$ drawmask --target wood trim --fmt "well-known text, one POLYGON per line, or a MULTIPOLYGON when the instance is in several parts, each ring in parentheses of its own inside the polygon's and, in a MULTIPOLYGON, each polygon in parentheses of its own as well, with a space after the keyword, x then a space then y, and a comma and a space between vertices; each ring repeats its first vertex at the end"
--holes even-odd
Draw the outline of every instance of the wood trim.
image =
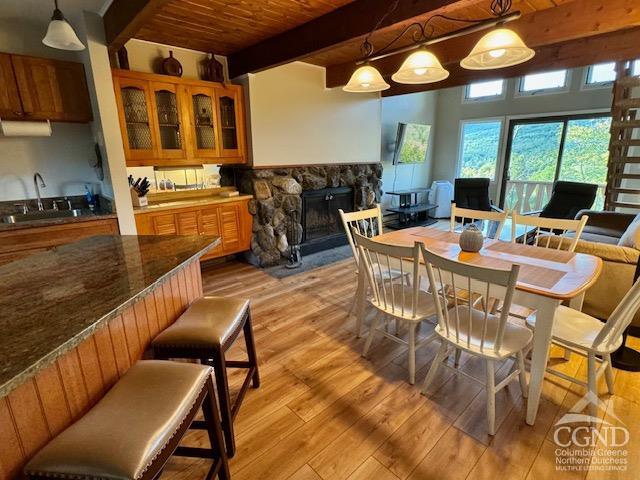
POLYGON ((128 40, 134 37, 141 27, 144 22, 149 19, 162 8, 166 4, 171 0, 114 0, 105 13, 103 17, 106 41, 110 51, 115 52, 121 48, 128 40))
MULTIPOLYGON (((328 48, 357 38, 370 32, 389 9, 390 0, 357 0, 299 26, 237 52, 228 57, 229 75, 233 78, 251 72, 255 72, 303 58, 328 48)), ((401 1, 393 12, 384 18, 378 27, 384 28, 455 3, 463 3, 458 0, 414 0, 412 1, 401 1)))
POLYGON ((118 316, 114 318, 75 348, 62 356, 53 364, 45 368, 5 397, 0 399, 0 480, 18 478, 24 464, 45 444, 81 416, 98 401, 111 386, 124 374, 131 364, 142 358, 159 326, 164 328, 175 321, 191 302, 202 295, 201 282, 193 280, 201 275, 199 261, 192 261, 118 316), (170 301, 173 306, 170 314, 165 314, 165 310, 157 307, 165 301, 170 301))
MULTIPOLYGON (((510 23, 509 28, 517 32, 526 42, 529 47, 535 49, 572 40, 585 41, 588 37, 601 35, 640 26, 640 8, 635 0, 575 0, 556 7, 534 12, 510 23), (560 24, 563 28, 555 28, 560 24)), ((472 47, 486 32, 479 32, 430 46, 430 50, 438 57, 443 65, 448 66, 457 63, 466 56, 472 47)), ((327 67, 327 87, 331 88, 346 85, 355 68, 353 61, 327 67)), ((383 75, 388 77, 398 69, 408 54, 404 53, 391 56, 372 63, 383 75)), ((594 52, 584 46, 579 54, 588 56, 594 52)), ((599 47, 604 51, 610 48, 604 44, 599 47)), ((494 74, 502 76, 503 70, 497 70, 494 74)), ((629 46, 634 44, 629 40, 629 46)), ((443 82, 435 84, 441 86, 443 82)))

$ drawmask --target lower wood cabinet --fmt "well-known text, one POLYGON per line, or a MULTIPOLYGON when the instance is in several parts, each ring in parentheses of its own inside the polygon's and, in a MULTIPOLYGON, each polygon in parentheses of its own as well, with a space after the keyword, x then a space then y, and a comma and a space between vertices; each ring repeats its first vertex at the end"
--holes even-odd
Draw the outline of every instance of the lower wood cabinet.
POLYGON ((117 235, 119 230, 116 217, 115 218, 98 219, 72 223, 13 229, 0 230, 0 264, 7 263, 33 254, 42 252, 64 244, 71 243, 89 237, 99 235, 117 235))
POLYGON ((241 252, 248 250, 250 246, 252 218, 248 210, 248 198, 236 201, 195 207, 185 207, 157 212, 151 212, 137 213, 136 219, 138 235, 204 235, 221 236, 221 243, 202 259, 208 259, 241 252))

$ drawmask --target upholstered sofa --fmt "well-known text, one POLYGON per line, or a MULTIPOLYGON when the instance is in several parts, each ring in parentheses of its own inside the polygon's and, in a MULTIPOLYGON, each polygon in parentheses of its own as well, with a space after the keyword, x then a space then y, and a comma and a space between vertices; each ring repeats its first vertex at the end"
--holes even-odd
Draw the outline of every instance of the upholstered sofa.
MULTIPOLYGON (((614 212, 582 210, 576 216, 588 215, 589 219, 581 237, 576 246, 576 252, 586 253, 600 257, 603 261, 602 273, 596 282, 586 293, 583 306, 583 311, 593 316, 604 320, 608 318, 632 284, 640 255, 640 251, 633 248, 616 245, 620 238, 636 215, 614 212)), ((634 318, 633 325, 640 327, 640 312, 634 318)))

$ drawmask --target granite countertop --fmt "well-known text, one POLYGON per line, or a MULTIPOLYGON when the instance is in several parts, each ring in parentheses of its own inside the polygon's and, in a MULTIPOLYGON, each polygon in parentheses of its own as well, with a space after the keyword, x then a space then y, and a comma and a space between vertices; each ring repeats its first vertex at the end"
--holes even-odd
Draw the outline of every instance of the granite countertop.
POLYGON ((38 227, 85 222, 99 220, 114 218, 114 220, 118 216, 114 213, 98 211, 93 212, 87 209, 83 211, 82 215, 77 217, 62 217, 33 220, 15 223, 8 223, 0 222, 0 232, 5 231, 10 231, 38 227))
POLYGON ((134 207, 134 214, 140 214, 166 210, 183 207, 188 207, 224 203, 253 198, 253 195, 239 194, 238 196, 230 197, 214 196, 202 198, 171 201, 163 202, 152 204, 146 207, 134 207))
POLYGON ((204 254, 219 243, 219 237, 209 236, 100 236, 89 238, 0 266, 0 351, 2 355, 0 366, 0 398, 20 384, 79 344, 105 322, 117 315, 182 265, 204 254))

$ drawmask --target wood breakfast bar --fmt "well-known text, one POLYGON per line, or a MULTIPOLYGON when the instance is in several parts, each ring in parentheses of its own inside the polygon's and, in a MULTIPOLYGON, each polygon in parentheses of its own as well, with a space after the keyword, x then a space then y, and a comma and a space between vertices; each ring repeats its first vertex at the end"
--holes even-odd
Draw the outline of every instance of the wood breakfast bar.
POLYGON ((0 365, 0 479, 19 478, 23 465, 50 440, 88 411, 129 368, 143 356, 152 338, 175 320, 194 300, 203 294, 199 259, 219 243, 218 236, 100 236, 89 238, 0 266, 0 350, 2 354, 0 365))

